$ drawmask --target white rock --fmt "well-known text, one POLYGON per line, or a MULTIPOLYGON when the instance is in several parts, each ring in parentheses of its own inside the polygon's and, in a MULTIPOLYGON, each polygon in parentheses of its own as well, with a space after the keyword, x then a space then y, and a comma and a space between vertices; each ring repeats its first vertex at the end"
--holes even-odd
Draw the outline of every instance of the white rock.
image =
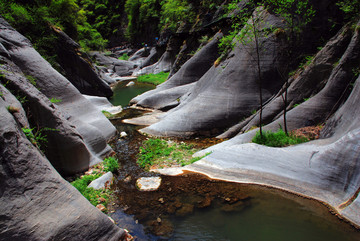
POLYGON ((110 172, 107 172, 107 173, 100 177, 92 181, 88 186, 88 187, 92 187, 97 190, 100 189, 110 186, 112 182, 113 176, 114 175, 110 172))
POLYGON ((131 81, 126 85, 127 87, 135 85, 135 82, 131 81))
POLYGON ((126 132, 125 133, 124 131, 120 133, 120 137, 123 138, 127 137, 128 136, 126 132))
POLYGON ((136 182, 136 187, 141 191, 155 191, 160 187, 161 183, 161 177, 141 177, 143 178, 139 178, 136 182))

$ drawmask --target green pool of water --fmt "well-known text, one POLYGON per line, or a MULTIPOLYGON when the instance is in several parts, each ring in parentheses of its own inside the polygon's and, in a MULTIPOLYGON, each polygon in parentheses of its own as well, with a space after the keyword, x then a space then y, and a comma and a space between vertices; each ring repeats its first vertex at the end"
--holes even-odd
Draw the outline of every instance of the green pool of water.
POLYGON ((109 100, 114 106, 120 105, 124 107, 128 106, 130 100, 138 95, 150 90, 154 89, 155 87, 154 85, 145 83, 137 83, 135 80, 135 85, 129 86, 125 86, 130 82, 128 81, 124 81, 116 84, 116 85, 113 89, 114 94, 113 95, 109 100))

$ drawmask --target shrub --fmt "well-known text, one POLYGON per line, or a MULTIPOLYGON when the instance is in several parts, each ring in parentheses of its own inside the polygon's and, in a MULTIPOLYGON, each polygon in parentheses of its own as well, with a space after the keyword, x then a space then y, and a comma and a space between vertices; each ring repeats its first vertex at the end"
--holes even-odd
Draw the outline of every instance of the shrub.
POLYGON ((261 137, 259 130, 256 134, 252 140, 252 142, 259 144, 268 146, 273 147, 282 147, 303 143, 309 141, 309 139, 304 137, 298 137, 292 134, 286 135, 286 133, 281 129, 280 129, 276 132, 269 131, 263 132, 262 136, 261 137))
POLYGON ((121 60, 127 60, 131 57, 126 53, 124 54, 117 59, 121 60))
POLYGON ((104 169, 102 169, 106 172, 116 172, 119 167, 118 159, 117 159, 114 157, 108 157, 104 159, 103 163, 104 169))

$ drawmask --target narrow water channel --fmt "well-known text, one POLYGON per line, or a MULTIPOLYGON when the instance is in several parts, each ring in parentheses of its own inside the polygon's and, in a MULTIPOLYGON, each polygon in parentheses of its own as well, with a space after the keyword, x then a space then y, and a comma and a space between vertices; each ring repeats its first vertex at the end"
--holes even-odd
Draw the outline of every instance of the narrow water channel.
MULTIPOLYGON (((120 227, 128 229, 137 240, 230 240, 259 241, 304 240, 309 241, 334 240, 360 240, 360 231, 330 213, 329 209, 320 203, 277 190, 253 185, 231 183, 213 180, 201 175, 190 173, 176 177, 162 176, 162 183, 158 191, 150 192, 141 192, 136 189, 135 184, 138 177, 159 175, 144 171, 136 165, 136 156, 142 141, 146 138, 137 132, 138 127, 122 123, 121 120, 144 114, 142 111, 127 108, 112 121, 119 131, 126 131, 129 137, 121 139, 119 136, 112 144, 122 165, 115 181, 115 191, 117 198, 110 207, 112 217, 120 227)), ((200 145, 206 146, 209 141, 207 140, 200 145)), ((125 88, 119 88, 119 92, 123 92, 125 88)), ((141 90, 135 94, 140 94, 141 90)), ((128 95, 124 95, 130 100, 128 95)))

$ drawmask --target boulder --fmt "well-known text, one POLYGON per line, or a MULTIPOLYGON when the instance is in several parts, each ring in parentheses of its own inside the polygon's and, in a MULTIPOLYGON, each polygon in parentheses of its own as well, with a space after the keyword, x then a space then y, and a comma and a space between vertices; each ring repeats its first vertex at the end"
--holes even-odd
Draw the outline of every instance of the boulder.
POLYGON ((100 240, 123 240, 126 233, 111 222, 107 217, 88 202, 78 191, 62 178, 49 162, 25 136, 14 117, 7 109, 7 105, 1 96, 0 101, 0 176, 1 183, 0 188, 0 211, 1 215, 0 226, 1 240, 100 240))
POLYGON ((110 103, 108 99, 104 97, 82 95, 87 99, 100 111, 104 111, 108 112, 113 115, 120 113, 122 111, 122 107, 120 106, 114 106, 110 103))
POLYGON ((91 182, 88 186, 89 187, 91 187, 97 190, 100 189, 104 189, 108 187, 112 184, 113 176, 112 172, 107 172, 107 173, 96 179, 91 182))

